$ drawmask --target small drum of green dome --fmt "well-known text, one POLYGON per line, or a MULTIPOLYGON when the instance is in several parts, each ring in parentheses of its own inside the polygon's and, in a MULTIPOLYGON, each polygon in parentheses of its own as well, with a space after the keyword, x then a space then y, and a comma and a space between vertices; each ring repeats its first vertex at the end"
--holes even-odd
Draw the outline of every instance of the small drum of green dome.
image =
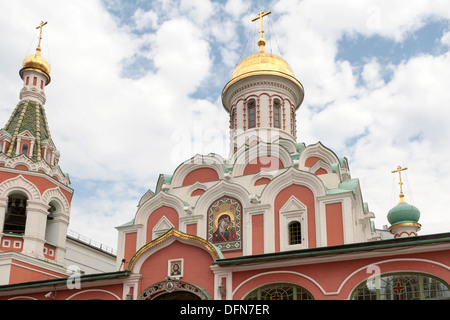
POLYGON ((388 221, 392 225, 396 225, 402 223, 410 222, 417 223, 420 217, 420 211, 416 207, 405 202, 401 202, 390 210, 387 216, 388 221))

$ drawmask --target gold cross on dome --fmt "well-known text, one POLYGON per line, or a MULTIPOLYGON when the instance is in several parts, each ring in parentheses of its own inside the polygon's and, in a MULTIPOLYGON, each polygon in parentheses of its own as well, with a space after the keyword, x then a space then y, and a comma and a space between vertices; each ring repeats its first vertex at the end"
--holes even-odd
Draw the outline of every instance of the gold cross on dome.
POLYGON ((400 196, 400 201, 398 202, 405 202, 404 197, 404 195, 402 191, 402 186, 403 184, 401 178, 401 171, 404 171, 408 169, 409 168, 401 168, 401 166, 399 166, 398 165, 397 170, 392 171, 392 173, 397 173, 398 171, 399 177, 400 193, 399 198, 400 196))
POLYGON ((252 19, 252 23, 253 22, 259 19, 260 21, 260 31, 259 29, 260 36, 262 39, 264 31, 263 28, 263 17, 268 15, 271 14, 271 11, 265 12, 265 14, 263 10, 261 10, 258 15, 258 16, 252 19))
POLYGON ((40 29, 40 31, 38 43, 37 50, 40 50, 40 46, 42 37, 42 31, 43 25, 44 27, 47 23, 48 22, 43 22, 41 21, 40 25, 36 27, 36 29, 40 29))

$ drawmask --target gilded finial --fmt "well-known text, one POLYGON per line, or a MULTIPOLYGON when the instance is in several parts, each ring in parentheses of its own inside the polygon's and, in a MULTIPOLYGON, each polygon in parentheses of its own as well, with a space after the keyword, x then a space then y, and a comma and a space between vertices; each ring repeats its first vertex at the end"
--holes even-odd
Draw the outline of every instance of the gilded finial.
POLYGON ((260 37, 258 40, 259 51, 262 52, 266 51, 265 50, 265 44, 266 42, 264 37, 263 36, 264 31, 263 28, 263 17, 268 15, 271 14, 271 11, 265 12, 265 14, 263 10, 261 10, 258 15, 258 16, 252 19, 252 23, 253 22, 259 19, 260 21, 260 29, 259 31, 260 37))
POLYGON ((399 196, 400 198, 399 203, 403 203, 406 202, 404 198, 404 195, 402 191, 402 185, 403 185, 401 177, 401 171, 404 171, 408 169, 409 168, 401 168, 401 166, 399 166, 398 165, 397 170, 392 171, 392 173, 397 173, 398 171, 399 177, 400 192, 399 196))
POLYGON ((40 54, 41 49, 40 47, 42 36, 42 31, 43 25, 44 27, 47 23, 48 22, 43 22, 41 21, 40 25, 36 27, 36 29, 40 29, 39 37, 38 41, 38 45, 36 49, 36 52, 40 54))

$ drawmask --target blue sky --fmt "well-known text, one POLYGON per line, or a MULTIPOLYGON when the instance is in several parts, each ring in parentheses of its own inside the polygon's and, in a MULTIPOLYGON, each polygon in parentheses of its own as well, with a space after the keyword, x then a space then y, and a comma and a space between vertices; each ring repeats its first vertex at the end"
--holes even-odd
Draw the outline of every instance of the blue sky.
POLYGON ((320 141, 339 156, 348 158, 352 177, 360 179, 364 199, 376 216, 375 225, 380 228, 387 223, 386 214, 396 202, 398 187, 391 172, 399 165, 408 167, 405 192, 407 199, 421 210, 422 235, 450 231, 450 217, 446 212, 446 188, 450 183, 450 151, 445 147, 449 141, 450 95, 446 87, 450 80, 450 6, 444 1, 409 1, 406 8, 403 1, 348 1, 317 0, 243 1, 175 0, 144 1, 114 0, 67 1, 48 0, 44 2, 23 0, 3 2, 0 8, 5 13, 0 20, 2 50, 0 54, 0 121, 6 122, 17 102, 22 84, 18 74, 23 59, 35 49, 37 35, 35 27, 42 20, 48 21, 44 34, 42 54, 52 65, 52 81, 46 89, 46 109, 52 137, 61 154, 60 166, 70 175, 74 192, 70 229, 115 247, 117 235, 114 227, 130 221, 134 216, 139 199, 149 189, 154 190, 159 173, 171 173, 180 163, 196 154, 216 153, 228 157, 228 117, 220 102, 221 91, 239 60, 256 51, 257 28, 250 20, 261 10, 272 11, 265 21, 267 48, 286 59, 305 88, 305 100, 297 113, 298 141, 309 145, 320 141))

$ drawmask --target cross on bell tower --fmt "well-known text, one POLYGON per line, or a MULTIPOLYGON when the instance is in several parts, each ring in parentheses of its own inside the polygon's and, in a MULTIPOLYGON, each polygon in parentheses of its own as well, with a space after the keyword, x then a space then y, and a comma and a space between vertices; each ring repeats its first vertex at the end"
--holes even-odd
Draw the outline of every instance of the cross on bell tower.
POLYGON ((403 203, 407 201, 404 200, 404 195, 402 189, 402 185, 403 185, 401 177, 401 172, 406 170, 409 168, 401 168, 401 166, 399 166, 398 165, 397 170, 392 171, 392 173, 398 173, 399 175, 400 195, 399 193, 400 200, 399 203, 403 203))
POLYGON ((36 29, 40 29, 38 41, 38 45, 36 51, 41 51, 41 50, 40 46, 42 37, 42 33, 43 25, 44 27, 47 23, 48 22, 43 22, 41 21, 40 25, 36 27, 36 29))
POLYGON ((258 40, 259 51, 262 52, 266 51, 265 50, 265 44, 266 42, 264 37, 263 36, 264 31, 263 26, 263 17, 268 15, 271 14, 271 11, 263 12, 265 11, 261 10, 258 15, 258 16, 252 19, 252 23, 253 22, 257 20, 260 20, 260 27, 259 31, 260 37, 258 40))

